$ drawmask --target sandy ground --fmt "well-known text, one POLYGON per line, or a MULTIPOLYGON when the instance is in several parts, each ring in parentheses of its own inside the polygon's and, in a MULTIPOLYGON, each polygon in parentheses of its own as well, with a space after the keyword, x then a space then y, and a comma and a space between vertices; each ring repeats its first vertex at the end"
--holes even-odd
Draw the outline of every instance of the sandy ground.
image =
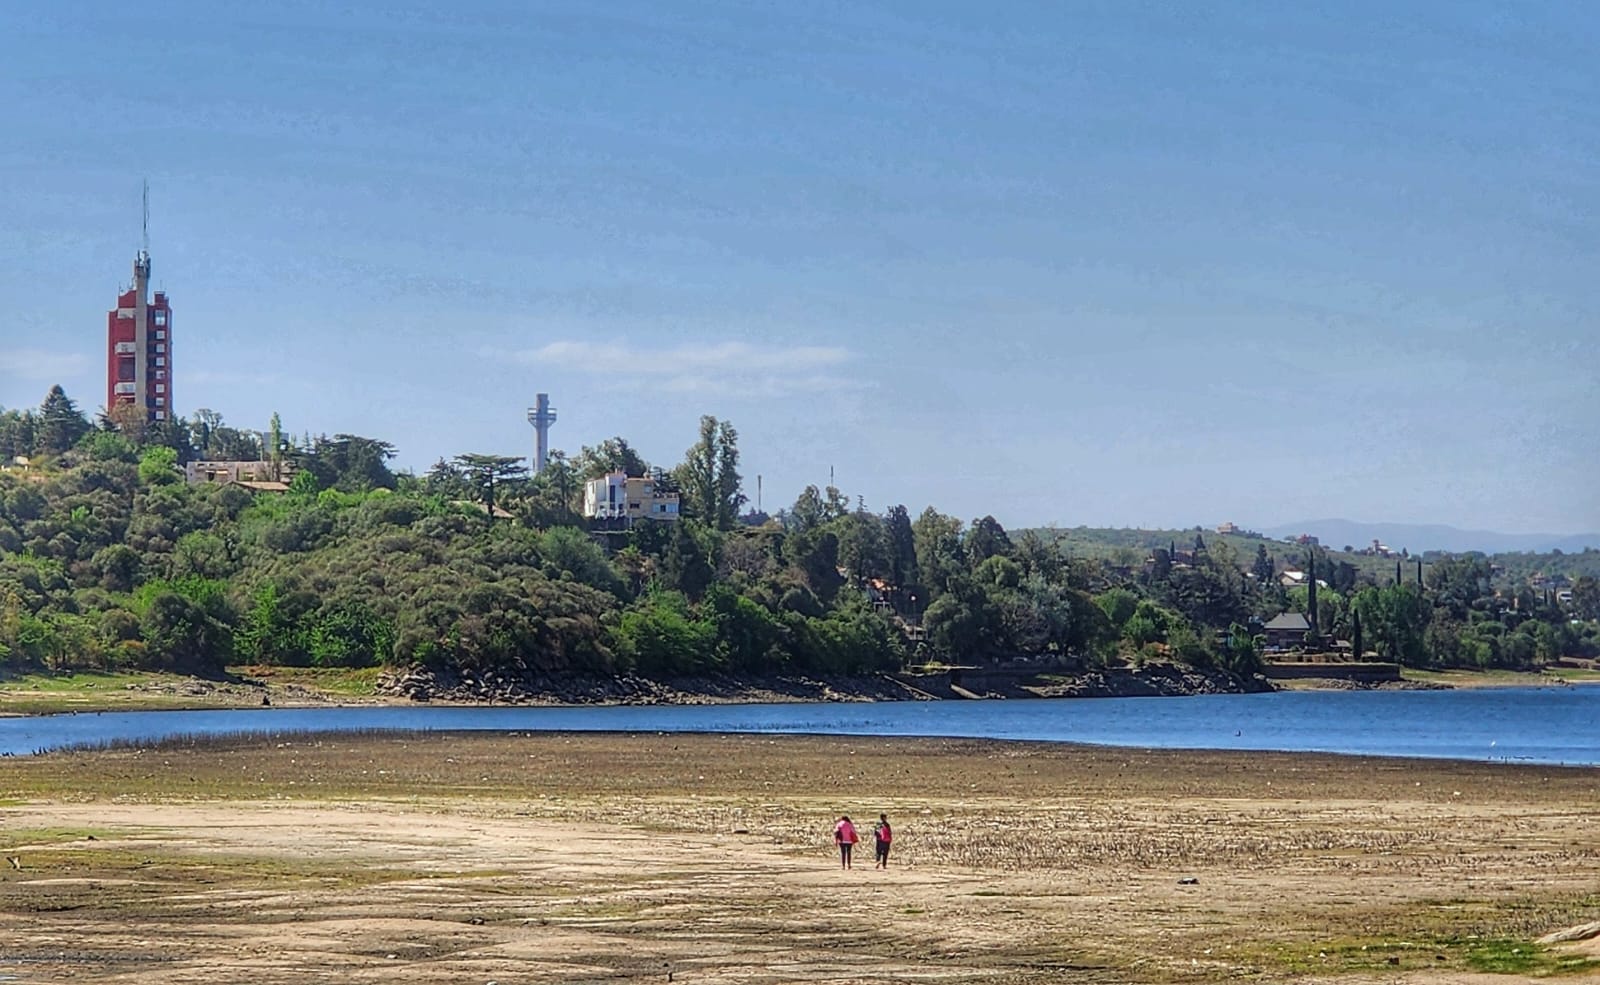
POLYGON ((1600 778, 1596 771, 1250 754, 1143 752, 1016 743, 711 736, 427 736, 282 741, 55 755, 0 763, 0 842, 19 867, 0 866, 0 980, 113 982, 968 982, 1153 981, 1517 982, 1596 953, 1593 941, 1542 952, 1542 964, 1511 976, 1483 972, 1483 949, 1520 947, 1548 931, 1600 918, 1600 778), (898 823, 890 870, 873 870, 869 845, 845 872, 826 833, 841 809, 866 826, 883 809, 898 823))

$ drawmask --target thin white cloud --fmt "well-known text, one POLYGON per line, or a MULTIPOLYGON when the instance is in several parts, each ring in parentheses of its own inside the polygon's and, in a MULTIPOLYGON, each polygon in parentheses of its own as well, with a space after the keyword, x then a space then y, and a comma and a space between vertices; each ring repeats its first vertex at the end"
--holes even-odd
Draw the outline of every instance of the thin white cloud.
POLYGON ((279 374, 267 372, 250 372, 226 370, 210 370, 202 369, 184 373, 179 378, 182 383, 201 385, 242 385, 265 386, 278 384, 280 380, 279 374))
POLYGON ((794 377, 767 375, 743 377, 713 377, 702 375, 684 374, 660 380, 659 387, 665 391, 683 393, 713 393, 743 397, 776 398, 790 395, 862 389, 866 384, 861 381, 845 377, 816 374, 794 377))
POLYGON ((845 363, 849 358, 849 351, 838 347, 816 346, 759 346, 736 341, 697 346, 687 345, 661 349, 646 349, 622 343, 596 343, 584 341, 556 341, 532 350, 517 352, 516 360, 532 365, 564 366, 572 368, 666 376, 699 371, 733 371, 744 372, 781 369, 812 369, 845 363))
POLYGON ((25 348, 21 349, 0 348, 0 374, 31 380, 45 380, 53 383, 85 372, 88 368, 88 358, 81 352, 54 352, 46 350, 25 348))
POLYGON ((513 361, 532 366, 565 368, 607 377, 617 388, 644 381, 663 391, 685 393, 711 392, 747 397, 775 397, 793 394, 858 389, 864 383, 836 372, 851 361, 851 353, 842 347, 816 346, 757 345, 738 341, 648 349, 621 342, 596 342, 564 340, 510 354, 513 361))

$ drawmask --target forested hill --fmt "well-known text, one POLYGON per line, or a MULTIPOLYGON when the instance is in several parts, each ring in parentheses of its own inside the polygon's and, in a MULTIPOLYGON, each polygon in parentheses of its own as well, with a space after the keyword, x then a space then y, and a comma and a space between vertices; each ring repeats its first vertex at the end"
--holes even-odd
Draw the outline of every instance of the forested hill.
MULTIPOLYGON (((1241 557, 1251 557, 1264 548, 1279 570, 1303 566, 1307 547, 1292 540, 1245 531, 1223 534, 1206 528, 1158 529, 1076 527, 1072 528, 1038 528, 1031 533, 1058 545, 1075 557, 1090 558, 1126 566, 1139 566, 1155 548, 1188 548, 1199 535, 1207 544, 1224 544, 1241 557)), ((1575 552, 1553 551, 1545 552, 1507 551, 1489 554, 1466 552, 1483 558, 1490 569, 1494 586, 1512 592, 1522 586, 1560 578, 1570 582, 1580 577, 1600 578, 1600 549, 1590 548, 1575 552)), ((1420 558, 1426 565, 1453 555, 1432 550, 1415 556, 1408 552, 1380 556, 1354 544, 1337 546, 1319 544, 1318 553, 1332 565, 1347 564, 1376 583, 1392 577, 1397 559, 1409 564, 1420 558)))
POLYGON ((1192 532, 1119 559, 1088 556, 1068 538, 1009 533, 990 516, 967 523, 933 509, 868 512, 838 490, 809 487, 775 519, 743 513, 737 432, 727 422, 705 417, 680 463, 658 473, 683 496, 683 521, 638 523, 628 531, 592 531, 577 512, 584 480, 619 469, 638 476, 653 471, 622 438, 603 440, 529 478, 512 458, 470 453, 439 463, 421 477, 391 472, 392 445, 356 435, 289 437, 275 421, 266 435, 233 429, 209 411, 158 427, 88 421, 58 387, 38 410, 0 412, 0 450, 12 464, 0 473, 0 665, 170 668, 209 673, 235 663, 337 666, 412 665, 530 675, 859 674, 927 660, 964 663, 1019 656, 1081 667, 1161 660, 1249 673, 1262 657, 1260 623, 1289 607, 1315 613, 1321 632, 1307 646, 1353 638, 1384 656, 1414 664, 1523 666, 1596 649, 1600 612, 1600 588, 1580 578, 1569 610, 1545 595, 1496 593, 1480 559, 1433 563, 1426 588, 1303 550, 1331 584, 1317 595, 1279 584, 1280 559, 1259 543, 1254 554, 1192 532), (181 463, 196 458, 265 459, 289 481, 286 492, 184 482, 181 463))

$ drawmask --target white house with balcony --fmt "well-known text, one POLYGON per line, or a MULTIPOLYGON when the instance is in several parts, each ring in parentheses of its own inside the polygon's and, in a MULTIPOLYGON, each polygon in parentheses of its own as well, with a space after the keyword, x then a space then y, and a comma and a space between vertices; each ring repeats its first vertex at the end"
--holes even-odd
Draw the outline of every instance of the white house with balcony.
POLYGON ((589 481, 585 484, 583 514, 590 519, 611 521, 621 520, 630 525, 639 520, 676 521, 679 517, 679 496, 677 492, 660 489, 656 480, 649 477, 630 477, 621 471, 616 471, 589 481))

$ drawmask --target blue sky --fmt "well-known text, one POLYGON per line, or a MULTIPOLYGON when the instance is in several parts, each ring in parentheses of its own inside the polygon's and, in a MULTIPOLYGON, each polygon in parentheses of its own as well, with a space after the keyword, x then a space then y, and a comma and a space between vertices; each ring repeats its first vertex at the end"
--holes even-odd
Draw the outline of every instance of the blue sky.
POLYGON ((1326 516, 1563 533, 1600 529, 1600 73, 1600 9, 1582 4, 1428 3, 814 3, 148 3, 11 4, 1 9, 0 286, 10 311, 0 338, 0 406, 35 405, 58 380, 91 411, 103 401, 104 319, 138 246, 140 179, 150 178, 155 281, 173 296, 175 395, 184 412, 209 406, 238 426, 261 427, 276 409, 292 431, 356 432, 392 439, 409 467, 463 451, 528 454, 533 438, 523 412, 542 389, 560 412, 551 444, 570 451, 620 432, 660 465, 679 461, 703 412, 735 422, 751 496, 760 473, 769 510, 829 476, 877 510, 898 502, 1018 525, 1267 525, 1326 516))

